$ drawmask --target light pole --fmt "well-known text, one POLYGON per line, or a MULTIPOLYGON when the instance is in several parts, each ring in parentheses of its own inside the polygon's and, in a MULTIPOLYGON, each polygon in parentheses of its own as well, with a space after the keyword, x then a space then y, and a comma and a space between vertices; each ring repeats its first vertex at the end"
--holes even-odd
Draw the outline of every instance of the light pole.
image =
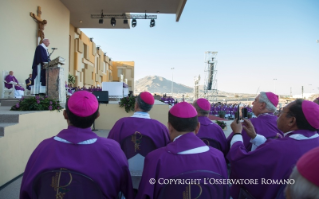
POLYGON ((273 79, 274 81, 274 92, 276 95, 276 83, 277 79, 273 79))
POLYGON ((171 68, 172 72, 172 79, 171 92, 172 98, 173 96, 173 72, 174 68, 175 67, 171 68))

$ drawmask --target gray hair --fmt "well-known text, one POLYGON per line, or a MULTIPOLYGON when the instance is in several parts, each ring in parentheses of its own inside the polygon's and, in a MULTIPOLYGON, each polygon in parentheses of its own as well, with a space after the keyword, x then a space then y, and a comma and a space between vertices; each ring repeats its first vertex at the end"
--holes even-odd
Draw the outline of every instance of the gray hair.
POLYGON ((207 110, 204 110, 198 106, 197 101, 196 99, 193 103, 194 108, 196 109, 198 114, 202 116, 205 116, 209 115, 210 110, 206 111, 207 110))
POLYGON ((140 96, 139 94, 136 99, 136 102, 139 108, 144 112, 148 112, 152 109, 153 105, 148 104, 143 101, 140 96))
POLYGON ((287 194, 288 193, 290 199, 319 199, 319 187, 310 182, 302 176, 300 174, 297 169, 297 167, 294 167, 294 168, 291 175, 290 174, 290 179, 294 179, 296 183, 292 184, 288 184, 285 190, 286 196, 288 199, 287 194))
POLYGON ((266 109, 272 112, 273 113, 275 112, 277 108, 270 102, 265 92, 260 92, 259 98, 259 102, 265 103, 266 105, 266 109))

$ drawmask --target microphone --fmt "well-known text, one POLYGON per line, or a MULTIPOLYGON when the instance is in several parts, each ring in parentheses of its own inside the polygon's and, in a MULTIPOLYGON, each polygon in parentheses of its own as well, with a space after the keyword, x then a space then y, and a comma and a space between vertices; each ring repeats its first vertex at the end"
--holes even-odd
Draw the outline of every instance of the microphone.
POLYGON ((59 48, 50 48, 53 50, 57 50, 59 48))

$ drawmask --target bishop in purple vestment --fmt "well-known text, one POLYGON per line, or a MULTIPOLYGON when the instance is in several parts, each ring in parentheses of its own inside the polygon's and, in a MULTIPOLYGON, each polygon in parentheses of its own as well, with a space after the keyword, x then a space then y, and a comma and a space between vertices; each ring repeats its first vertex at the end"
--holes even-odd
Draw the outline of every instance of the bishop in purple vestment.
MULTIPOLYGON (((219 173, 222 178, 227 179, 227 172, 226 163, 222 152, 214 148, 208 146, 194 134, 197 134, 200 126, 197 119, 197 113, 193 106, 185 102, 181 102, 172 107, 169 112, 169 122, 168 122, 170 138, 172 142, 166 146, 153 151, 146 156, 143 173, 138 192, 137 199, 144 199, 148 198, 152 199, 159 198, 164 184, 160 183, 165 179, 173 179, 175 176, 186 172, 202 170, 219 173), (155 183, 149 183, 153 178, 155 183)), ((182 199, 183 194, 178 188, 174 191, 181 196, 182 199)), ((224 195, 228 195, 227 191, 224 195)))
POLYGON ((77 91, 68 100, 64 113, 64 117, 67 121, 68 125, 68 129, 63 130, 57 135, 51 138, 42 141, 34 151, 28 161, 23 177, 20 193, 20 199, 25 199, 34 198, 32 195, 32 185, 33 181, 37 175, 43 172, 51 170, 57 170, 63 168, 81 173, 87 176, 97 183, 101 190, 104 198, 117 198, 120 192, 124 194, 126 198, 133 198, 133 194, 131 178, 128 168, 128 163, 126 158, 118 143, 113 140, 108 139, 97 136, 90 128, 94 121, 99 115, 97 98, 90 93, 85 91, 77 91))
POLYGON ((133 115, 134 116, 122 118, 118 120, 110 131, 108 137, 109 138, 114 140, 121 144, 124 139, 138 132, 142 135, 148 136, 153 141, 157 148, 166 146, 169 142, 169 136, 167 127, 163 124, 156 120, 150 118, 149 112, 153 106, 154 102, 154 97, 148 92, 142 92, 137 96, 135 104, 135 111, 133 115))
POLYGON ((220 147, 219 150, 221 150, 226 156, 227 150, 227 143, 225 135, 223 131, 220 126, 213 122, 208 118, 209 114, 209 111, 211 107, 209 102, 208 100, 203 98, 199 98, 193 102, 193 106, 194 106, 198 114, 198 120, 200 124, 200 128, 198 133, 197 136, 203 140, 203 139, 206 144, 210 143, 207 141, 205 142, 205 138, 212 139, 218 142, 220 147))
MULTIPOLYGON (((253 103, 253 110, 252 108, 253 113, 258 117, 256 118, 252 118, 250 119, 255 128, 256 132, 261 135, 265 136, 268 139, 272 138, 281 137, 283 136, 283 134, 277 127, 277 118, 278 117, 273 114, 276 110, 279 101, 278 96, 270 92, 260 92, 260 94, 256 97, 254 102, 253 103)), ((255 148, 256 147, 251 145, 250 138, 246 133, 244 129, 242 134, 243 138, 243 143, 246 148, 247 151, 249 151, 255 148)), ((227 137, 228 143, 229 143, 233 136, 233 132, 227 137)))
POLYGON ((276 139, 268 139, 264 136, 260 135, 254 130, 254 126, 250 120, 245 120, 243 127, 241 123, 237 124, 235 120, 231 126, 235 134, 232 139, 231 143, 231 147, 227 157, 231 165, 231 179, 257 179, 258 183, 244 183, 231 185, 231 194, 234 199, 239 198, 240 189, 248 191, 254 198, 263 199, 276 198, 277 194, 281 194, 279 191, 283 189, 289 182, 285 181, 289 176, 298 159, 304 154, 315 147, 319 146, 319 136, 317 132, 319 128, 319 106, 312 102, 299 99, 285 106, 278 119, 277 126, 284 133, 284 137, 276 139), (257 147, 254 151, 247 152, 243 144, 243 139, 241 133, 243 128, 257 147))
POLYGON ((10 70, 9 75, 6 76, 5 79, 6 82, 5 85, 6 88, 10 89, 12 88, 12 84, 9 84, 7 83, 14 82, 16 83, 15 88, 15 92, 14 94, 16 98, 21 98, 24 94, 24 88, 20 86, 18 81, 15 77, 14 75, 13 77, 13 71, 11 71, 10 70))
POLYGON ((42 67, 44 66, 44 62, 49 62, 49 57, 48 48, 47 48, 50 44, 50 40, 45 38, 41 44, 37 46, 34 56, 34 58, 32 66, 32 73, 31 94, 47 93, 46 92, 46 70, 42 67))
POLYGON ((292 199, 309 198, 313 199, 318 198, 319 194, 319 174, 318 170, 319 160, 319 147, 316 147, 305 154, 299 159, 290 176, 290 179, 292 179, 296 182, 293 184, 288 184, 285 189, 285 193, 286 199, 292 199))

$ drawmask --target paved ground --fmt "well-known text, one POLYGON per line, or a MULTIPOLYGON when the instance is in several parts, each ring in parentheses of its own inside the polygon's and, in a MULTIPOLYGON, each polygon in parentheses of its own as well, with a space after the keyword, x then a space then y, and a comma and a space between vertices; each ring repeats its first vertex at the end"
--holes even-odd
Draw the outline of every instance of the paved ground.
MULTIPOLYGON (((1 189, 0 190, 0 199, 19 199, 19 194, 22 178, 22 176, 21 176, 1 189)), ((109 133, 109 130, 99 130, 94 132, 101 137, 107 137, 109 133)))

